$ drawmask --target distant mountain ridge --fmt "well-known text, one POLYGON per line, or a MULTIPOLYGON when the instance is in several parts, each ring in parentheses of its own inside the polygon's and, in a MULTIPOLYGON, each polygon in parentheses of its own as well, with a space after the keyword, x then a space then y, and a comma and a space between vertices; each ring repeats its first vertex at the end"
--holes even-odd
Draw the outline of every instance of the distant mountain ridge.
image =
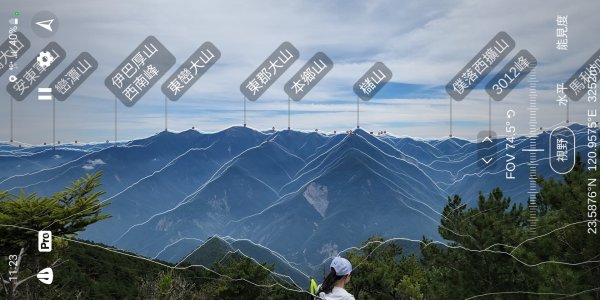
POLYGON ((194 265, 201 265, 209 267, 227 258, 232 258, 249 257, 260 263, 265 263, 274 267, 273 271, 280 278, 303 287, 302 284, 308 282, 310 277, 294 267, 288 262, 280 256, 265 248, 257 245, 247 240, 237 240, 229 238, 224 238, 217 236, 213 236, 199 246, 183 258, 180 263, 194 265))
MULTIPOLYGON (((248 256, 257 255, 274 262, 278 260, 260 251, 268 248, 278 253, 291 265, 308 274, 315 271, 327 258, 360 243, 375 234, 392 237, 440 239, 437 230, 441 211, 449 195, 458 194, 468 203, 472 203, 480 191, 487 192, 498 186, 517 203, 527 202, 529 156, 521 151, 529 146, 528 137, 519 137, 514 140, 515 149, 506 149, 506 139, 497 139, 497 164, 493 167, 481 168, 477 162, 477 144, 462 139, 422 140, 387 135, 375 136, 359 128, 351 134, 344 133, 329 135, 316 132, 283 131, 261 132, 245 127, 231 127, 215 133, 203 133, 191 130, 178 133, 164 132, 147 138, 124 143, 118 147, 92 146, 65 146, 52 150, 46 147, 20 148, 4 145, 0 146, 0 190, 25 191, 46 194, 56 191, 88 172, 103 171, 103 189, 107 192, 103 199, 111 203, 104 211, 114 217, 89 227, 80 237, 108 244, 146 256, 177 262, 215 236, 228 236, 224 243, 248 256), (518 180, 506 180, 504 170, 505 153, 517 154, 514 162, 518 166, 514 173, 518 180)), ((547 154, 538 154, 538 174, 547 177, 556 175, 549 167, 547 154)), ((537 136, 538 148, 547 149, 550 133, 544 132, 537 136)), ((585 145, 586 134, 578 134, 577 145, 585 145)), ((583 132, 585 127, 575 124, 569 127, 575 132, 583 132)))

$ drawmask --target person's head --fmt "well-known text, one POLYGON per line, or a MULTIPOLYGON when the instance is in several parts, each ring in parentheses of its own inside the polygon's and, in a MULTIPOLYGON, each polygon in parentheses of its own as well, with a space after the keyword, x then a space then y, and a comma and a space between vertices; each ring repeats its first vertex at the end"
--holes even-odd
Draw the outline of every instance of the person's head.
POLYGON ((338 256, 333 259, 330 266, 331 271, 330 272, 325 279, 317 293, 323 292, 326 294, 332 293, 331 292, 335 286, 342 287, 350 281, 352 266, 350 262, 346 259, 338 256))

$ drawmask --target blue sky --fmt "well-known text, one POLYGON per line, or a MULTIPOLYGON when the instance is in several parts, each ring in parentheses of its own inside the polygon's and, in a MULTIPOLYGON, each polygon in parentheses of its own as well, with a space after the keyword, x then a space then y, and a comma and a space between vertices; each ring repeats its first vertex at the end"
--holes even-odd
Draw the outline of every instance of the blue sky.
MULTIPOLYGON (((205 41, 211 41, 222 53, 221 59, 177 102, 168 102, 169 130, 180 131, 195 127, 203 131, 215 131, 242 123, 243 101, 238 85, 283 41, 290 41, 300 52, 300 58, 258 101, 247 103, 248 126, 259 129, 287 128, 287 98, 283 90, 284 83, 316 52, 323 51, 334 61, 335 67, 301 102, 292 102, 292 128, 303 130, 342 131, 356 126, 356 97, 352 92, 352 85, 376 61, 384 62, 394 73, 393 81, 370 101, 361 103, 361 127, 373 131, 386 130, 391 133, 429 138, 446 137, 449 132, 449 100, 442 87, 498 32, 505 31, 515 39, 516 46, 509 58, 521 49, 528 49, 537 59, 539 122, 543 128, 565 122, 566 110, 556 104, 555 84, 569 78, 600 46, 595 38, 600 30, 597 14, 600 4, 596 1, 580 1, 577 6, 565 1, 398 1, 169 1, 105 1, 100 2, 59 0, 47 1, 29 1, 5 0, 0 4, 2 17, 8 19, 16 9, 21 12, 20 30, 32 40, 32 48, 17 62, 23 66, 47 43, 54 39, 66 49, 69 57, 42 83, 47 85, 82 51, 89 51, 99 61, 99 69, 67 101, 57 103, 57 139, 64 142, 113 140, 114 136, 114 98, 103 83, 105 77, 148 35, 154 35, 174 54, 179 62, 131 109, 118 102, 119 140, 149 136, 164 129, 164 99, 159 85, 194 51, 205 41), (41 10, 49 10, 58 16, 61 28, 51 39, 36 38, 28 27, 30 17, 41 10), (556 18, 557 14, 569 16, 569 51, 556 51, 556 18)), ((14 102, 14 139, 35 145, 52 140, 52 103, 38 101, 33 93, 24 102, 14 102)), ((479 130, 486 130, 488 122, 488 96, 482 88, 501 67, 497 67, 464 101, 454 103, 454 135, 473 139, 479 130)), ((504 129, 506 109, 517 110, 516 124, 519 133, 527 134, 527 79, 503 101, 493 103, 493 129, 501 134, 504 129)), ((10 99, 3 86, 0 104, 0 142, 10 139, 10 99)), ((584 114, 591 105, 581 101, 571 106, 571 121, 585 122, 584 114)), ((8 83, 8 73, 0 77, 0 82, 8 83)))

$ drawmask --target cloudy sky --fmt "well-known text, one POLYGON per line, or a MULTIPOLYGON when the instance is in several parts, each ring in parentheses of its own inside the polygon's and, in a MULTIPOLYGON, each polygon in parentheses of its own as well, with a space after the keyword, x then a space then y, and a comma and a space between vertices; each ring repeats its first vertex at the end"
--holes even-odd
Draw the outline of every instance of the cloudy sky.
MULTIPOLYGON (((2 0, 0 12, 7 23, 16 9, 21 12, 19 29, 32 41, 32 48, 17 62, 21 67, 34 58, 39 50, 51 41, 57 41, 67 52, 67 58, 41 85, 47 85, 82 51, 89 51, 99 61, 99 68, 66 102, 56 102, 56 138, 62 142, 114 140, 114 97, 104 85, 104 79, 149 35, 155 35, 177 58, 177 64, 131 109, 118 102, 118 134, 120 140, 144 137, 164 130, 164 98, 159 87, 175 68, 205 41, 211 41, 222 53, 221 59, 178 101, 168 103, 168 129, 181 132, 194 126, 201 131, 214 131, 243 123, 243 97, 238 87, 270 53, 285 40, 290 42, 300 51, 300 58, 257 102, 248 102, 247 122, 250 127, 262 129, 287 127, 287 97, 283 90, 284 83, 316 52, 323 51, 334 61, 336 67, 301 101, 292 103, 292 128, 303 130, 341 131, 356 127, 356 98, 351 87, 376 60, 384 63, 394 72, 393 80, 372 101, 360 103, 361 128, 372 131, 386 130, 394 134, 431 138, 448 136, 450 100, 442 87, 497 33, 504 30, 515 39, 516 46, 509 58, 521 49, 528 49, 537 59, 539 126, 550 127, 565 121, 566 109, 557 105, 555 87, 557 83, 566 81, 600 46, 597 36, 600 26, 597 16, 600 2, 592 0, 571 5, 566 1, 405 1, 275 1, 173 1, 143 0, 71 1, 67 0, 33 1, 2 0), (34 14, 44 10, 51 11, 59 18, 60 28, 52 38, 36 38, 28 24, 34 14), (568 51, 556 50, 556 15, 568 15, 568 51)), ((24 102, 13 102, 14 140, 35 144, 52 141, 52 103, 39 101, 33 92, 24 102)), ((488 127, 488 96, 482 88, 493 76, 493 71, 465 100, 453 103, 454 135, 471 139, 488 127)), ((513 121, 519 133, 526 134, 528 130, 528 84, 526 79, 504 100, 492 104, 492 128, 501 135, 504 131, 506 109, 514 109, 518 114, 513 121)), ((10 140, 10 97, 3 86, 0 100, 0 141, 10 140)), ((584 123, 589 103, 581 101, 571 104, 570 121, 584 123)), ((8 84, 9 71, 0 80, 8 84)))

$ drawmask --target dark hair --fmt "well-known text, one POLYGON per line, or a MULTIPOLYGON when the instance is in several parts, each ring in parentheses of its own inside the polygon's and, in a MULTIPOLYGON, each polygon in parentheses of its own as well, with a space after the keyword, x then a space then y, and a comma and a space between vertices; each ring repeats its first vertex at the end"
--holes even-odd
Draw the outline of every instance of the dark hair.
POLYGON ((328 294, 332 292, 335 282, 336 282, 345 277, 347 275, 339 276, 337 275, 335 269, 333 268, 332 267, 330 272, 324 280, 317 293, 318 296, 322 291, 326 294, 328 294))

